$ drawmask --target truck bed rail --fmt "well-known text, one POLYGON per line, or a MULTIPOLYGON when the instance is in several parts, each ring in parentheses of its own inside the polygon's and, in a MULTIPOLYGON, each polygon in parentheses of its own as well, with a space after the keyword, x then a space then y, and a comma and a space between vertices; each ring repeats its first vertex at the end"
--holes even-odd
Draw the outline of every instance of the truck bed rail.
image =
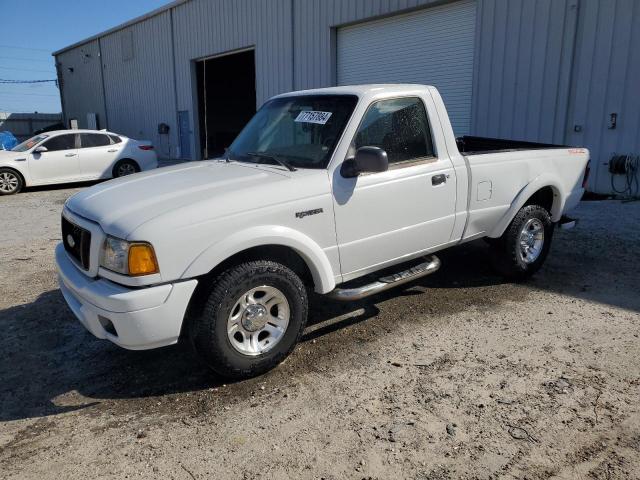
POLYGON ((531 150, 539 149, 562 148, 568 148, 567 146, 534 142, 475 136, 463 136, 455 138, 460 153, 470 154, 477 153, 486 153, 506 151, 531 150))

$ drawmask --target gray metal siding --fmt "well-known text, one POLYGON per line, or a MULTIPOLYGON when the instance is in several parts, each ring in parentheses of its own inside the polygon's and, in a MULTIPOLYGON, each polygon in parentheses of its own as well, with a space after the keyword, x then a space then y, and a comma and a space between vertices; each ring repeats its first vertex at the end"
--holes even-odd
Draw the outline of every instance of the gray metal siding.
POLYGON ((472 131, 477 135, 556 143, 564 143, 572 56, 577 12, 576 0, 479 0, 480 14, 476 49, 477 54, 472 131))
MULTIPOLYGON (((612 189, 607 163, 613 154, 629 154, 640 155, 640 3, 636 0, 582 0, 574 70, 573 94, 568 125, 568 138, 571 143, 588 147, 592 156, 592 176, 589 183, 590 190, 600 193, 610 193, 612 189), (617 129, 609 129, 610 113, 618 113, 617 129), (575 124, 583 128, 578 132, 574 131, 575 124)), ((620 189, 624 184, 623 177, 617 177, 616 188, 620 189)))
POLYGON ((295 90, 332 86, 336 84, 335 69, 335 27, 393 14, 404 13, 411 10, 443 2, 434 0, 293 0, 294 18, 294 86, 295 90))
POLYGON ((168 11, 110 34, 100 40, 103 57, 105 91, 109 128, 119 133, 135 138, 153 141, 160 156, 166 157, 175 156, 178 143, 177 113, 175 109, 172 60, 171 51, 170 13, 168 11), (170 125, 170 135, 159 135, 157 127, 160 122, 170 125), (128 51, 132 45, 132 52, 128 51))
MULTIPOLYGON (((196 103, 192 64, 194 60, 250 47, 255 47, 256 77, 256 97, 258 106, 271 96, 287 91, 292 90, 291 0, 274 0, 257 2, 252 0, 221 0, 215 1, 193 0, 176 7, 173 11, 178 109, 191 112, 191 125, 197 126, 198 122, 194 111, 196 103)), ((233 72, 219 72, 220 75, 233 75, 233 72)), ((194 135, 193 151, 200 151, 196 148, 194 135)))
POLYGON ((476 1, 466 0, 409 13, 345 27, 337 29, 337 83, 341 85, 371 83, 415 83, 433 85, 438 88, 444 99, 455 133, 460 136, 470 132, 476 14, 476 1), (375 62, 371 61, 371 52, 375 52, 375 62))
POLYGON ((64 90, 63 101, 64 99, 63 110, 67 124, 70 119, 77 119, 80 128, 87 128, 87 113, 97 113, 100 124, 104 128, 106 118, 104 108, 104 102, 100 70, 100 58, 98 41, 96 40, 62 53, 56 57, 60 74, 61 86, 64 90))
MULTIPOLYGON (((177 111, 188 111, 192 127, 191 142, 194 153, 198 126, 195 97, 194 60, 245 48, 255 48, 257 105, 271 96, 289 90, 336 85, 338 32, 352 25, 430 8, 444 8, 454 2, 437 0, 192 0, 173 4, 169 8, 57 53, 66 119, 77 118, 81 127, 86 125, 86 113, 97 112, 102 126, 108 116, 109 128, 156 141, 157 123, 164 122, 171 126, 172 155, 177 144, 177 111), (123 62, 121 33, 133 32, 134 59, 123 62), (100 46, 103 50, 105 92, 101 89, 100 46)), ((474 134, 539 141, 585 145, 591 149, 595 167, 591 186, 602 192, 610 192, 606 162, 612 153, 639 153, 640 147, 640 98, 637 80, 640 76, 640 3, 636 0, 477 0, 477 10, 470 132, 474 134), (607 130, 608 114, 616 111, 619 117, 617 130, 607 130), (585 126, 581 132, 572 131, 576 123, 585 126)), ((377 62, 377 52, 364 53, 364 62, 377 62)))

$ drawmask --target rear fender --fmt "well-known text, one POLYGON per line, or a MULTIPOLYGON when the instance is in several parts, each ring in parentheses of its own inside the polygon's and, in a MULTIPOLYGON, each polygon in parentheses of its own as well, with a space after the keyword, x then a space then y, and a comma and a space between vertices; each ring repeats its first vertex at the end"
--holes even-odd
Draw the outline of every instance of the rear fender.
POLYGON ((507 212, 503 215, 494 228, 489 232, 488 236, 492 238, 497 238, 502 235, 517 213, 538 190, 550 186, 553 191, 554 197, 552 207, 550 212, 552 221, 556 222, 560 220, 566 199, 566 195, 562 195, 563 188, 552 175, 544 174, 536 178, 528 184, 518 193, 507 212))

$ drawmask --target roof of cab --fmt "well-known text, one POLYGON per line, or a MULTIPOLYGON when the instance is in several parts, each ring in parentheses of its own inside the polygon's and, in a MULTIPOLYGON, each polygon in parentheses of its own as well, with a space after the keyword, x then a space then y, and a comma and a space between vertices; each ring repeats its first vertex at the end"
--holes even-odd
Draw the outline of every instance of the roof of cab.
POLYGON ((310 95, 338 94, 347 95, 356 95, 360 97, 376 95, 382 92, 393 94, 402 94, 413 93, 417 91, 424 91, 432 87, 418 84, 365 84, 361 85, 351 85, 294 91, 274 96, 273 98, 285 97, 287 96, 310 95))

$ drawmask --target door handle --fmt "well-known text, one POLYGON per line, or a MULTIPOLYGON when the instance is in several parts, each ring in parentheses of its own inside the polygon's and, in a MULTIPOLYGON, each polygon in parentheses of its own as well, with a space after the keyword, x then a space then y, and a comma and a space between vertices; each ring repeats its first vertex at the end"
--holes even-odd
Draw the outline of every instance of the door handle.
POLYGON ((113 153, 118 151, 118 149, 109 149, 108 151, 109 153, 113 153))
POLYGON ((78 155, 74 153, 69 153, 64 155, 66 156, 64 157, 72 157, 78 155))
POLYGON ((445 183, 448 177, 444 174, 437 174, 439 175, 434 175, 431 179, 433 187, 434 186, 435 186, 445 183))

